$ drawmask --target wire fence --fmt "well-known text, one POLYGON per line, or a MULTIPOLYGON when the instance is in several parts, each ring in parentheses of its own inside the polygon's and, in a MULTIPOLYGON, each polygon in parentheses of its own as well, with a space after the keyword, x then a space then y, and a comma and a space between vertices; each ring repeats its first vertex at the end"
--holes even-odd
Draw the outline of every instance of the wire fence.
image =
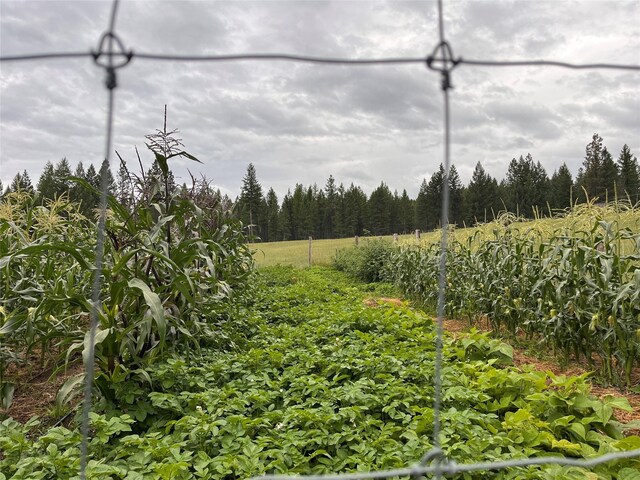
MULTIPOLYGON (((110 164, 113 134, 115 91, 117 84, 117 70, 127 65, 134 59, 157 61, 203 62, 252 61, 286 61, 328 65, 363 66, 390 64, 425 64, 430 69, 440 74, 444 106, 444 148, 443 161, 444 171, 441 216, 442 231, 437 314, 437 326, 434 381, 434 395, 433 446, 416 465, 401 469, 330 475, 266 475, 258 478, 270 480, 350 480, 381 479, 408 476, 416 478, 432 474, 437 480, 443 476, 466 472, 485 471, 550 464, 588 468, 617 460, 640 457, 640 449, 605 454, 586 459, 555 457, 517 458, 512 460, 461 464, 447 458, 441 448, 441 423, 443 322, 446 294, 446 257, 448 246, 447 230, 449 210, 450 124, 449 91, 452 87, 451 72, 460 65, 494 67, 556 67, 572 69, 604 69, 640 71, 640 65, 600 63, 582 64, 543 60, 502 61, 456 58, 445 36, 442 0, 438 0, 438 25, 439 41, 431 55, 424 57, 348 58, 312 56, 283 53, 257 53, 214 55, 171 55, 148 53, 138 53, 125 49, 124 44, 115 32, 119 0, 113 0, 108 29, 101 37, 96 50, 77 52, 59 52, 0 56, 0 62, 90 58, 106 72, 105 87, 108 91, 107 116, 105 130, 105 160, 110 164)), ((92 406, 95 346, 102 277, 102 269, 108 189, 107 175, 103 175, 102 179, 96 249, 96 266, 92 289, 92 307, 89 329, 89 340, 82 414, 80 479, 85 479, 88 456, 89 432, 89 416, 92 406)))

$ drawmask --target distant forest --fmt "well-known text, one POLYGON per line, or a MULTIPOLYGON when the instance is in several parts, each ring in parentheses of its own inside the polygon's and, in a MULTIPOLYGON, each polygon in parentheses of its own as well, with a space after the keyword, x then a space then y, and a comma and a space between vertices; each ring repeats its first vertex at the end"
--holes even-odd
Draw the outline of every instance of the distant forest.
MULTIPOLYGON (((423 178, 417 198, 409 198, 406 190, 392 192, 383 181, 368 197, 359 186, 338 184, 330 175, 324 187, 296 185, 288 191, 280 203, 272 187, 264 194, 254 166, 249 164, 236 205, 236 212, 246 225, 253 225, 255 235, 263 241, 296 240, 309 238, 332 238, 369 235, 384 235, 432 230, 440 224, 442 190, 445 173, 442 164, 429 180, 423 178)), ((586 147, 585 159, 575 179, 564 163, 549 177, 543 166, 529 155, 511 160, 505 178, 499 181, 491 177, 478 161, 468 186, 462 184, 455 166, 451 166, 448 177, 450 197, 449 223, 468 226, 492 220, 501 212, 508 211, 523 217, 547 216, 579 202, 597 198, 601 202, 617 199, 635 204, 640 201, 640 171, 637 159, 625 144, 616 162, 597 133, 586 147)))
MULTIPOLYGON (((423 178, 417 198, 411 199, 405 190, 392 192, 383 181, 368 197, 360 186, 338 184, 331 174, 323 187, 296 184, 280 202, 272 187, 264 194, 253 164, 249 164, 242 185, 240 194, 234 201, 211 188, 205 179, 193 180, 191 186, 177 186, 170 171, 166 179, 157 164, 138 175, 132 175, 122 160, 116 179, 104 162, 98 172, 92 164, 86 168, 81 162, 72 171, 67 159, 62 159, 56 166, 48 162, 35 187, 27 171, 17 174, 5 190, 0 182, 0 192, 27 191, 38 194, 38 201, 44 203, 66 194, 71 201, 80 203, 82 213, 89 216, 98 204, 98 195, 71 180, 71 176, 83 179, 98 190, 104 174, 110 190, 124 205, 135 200, 136 191, 152 192, 154 184, 163 186, 156 190, 161 197, 163 191, 171 191, 174 196, 198 194, 211 209, 232 210, 248 227, 250 234, 258 241, 304 240, 310 236, 317 239, 402 233, 433 230, 440 224, 441 197, 445 173, 442 164, 429 180, 423 178)), ((490 221, 501 212, 508 211, 523 217, 547 216, 589 198, 604 202, 616 199, 636 204, 640 201, 640 165, 626 144, 615 161, 597 133, 586 147, 584 162, 574 180, 565 163, 556 169, 550 177, 541 164, 528 155, 511 159, 505 178, 499 181, 488 174, 478 161, 469 184, 463 185, 454 166, 450 168, 448 179, 450 198, 450 223, 462 226, 490 221)))

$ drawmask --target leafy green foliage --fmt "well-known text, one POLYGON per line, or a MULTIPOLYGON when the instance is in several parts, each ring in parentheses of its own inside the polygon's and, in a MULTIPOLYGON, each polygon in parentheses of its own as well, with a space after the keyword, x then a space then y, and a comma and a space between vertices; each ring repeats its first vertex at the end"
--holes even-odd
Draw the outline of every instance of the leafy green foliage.
MULTIPOLYGON (((106 224, 106 242, 104 255, 102 303, 98 307, 98 331, 95 341, 97 367, 96 384, 101 392, 113 400, 116 386, 131 376, 150 380, 144 369, 178 346, 189 345, 193 348, 216 342, 217 325, 231 299, 246 295, 253 270, 253 262, 239 223, 227 211, 204 212, 189 195, 175 195, 161 201, 139 201, 127 207, 109 196, 109 212, 106 224), (212 225, 211 215, 218 217, 212 225)), ((60 360, 73 361, 83 354, 85 362, 89 338, 85 334, 91 307, 91 280, 94 270, 96 224, 79 213, 79 206, 62 196, 42 206, 37 199, 25 193, 16 193, 3 196, 0 206, 0 268, 2 287, 0 337, 0 381, 4 398, 9 396, 10 386, 5 386, 4 373, 9 363, 22 361, 33 348, 60 353, 60 360)), ((76 183, 97 196, 96 188, 83 179, 75 178, 76 183)), ((64 398, 71 398, 70 392, 65 392, 64 398)))
MULTIPOLYGON (((590 215, 599 211, 592 209, 581 215, 577 212, 565 220, 565 224, 552 233, 532 228, 520 231, 516 223, 501 229, 495 223, 494 238, 477 243, 472 237, 465 245, 453 239, 447 260, 447 314, 453 317, 465 316, 471 320, 488 317, 497 332, 504 328, 513 333, 523 332, 530 338, 541 339, 567 358, 586 359, 607 381, 630 386, 632 369, 640 360, 640 237, 637 228, 622 227, 616 220, 591 219, 590 215), (602 361, 595 365, 596 357, 602 361)), ((426 247, 409 246, 394 250, 386 264, 387 278, 392 279, 404 293, 435 310, 437 301, 440 247, 436 244, 426 247)))
MULTIPOLYGON (((434 325, 430 318, 405 306, 381 305, 373 309, 362 304, 366 293, 337 272, 317 269, 297 270, 282 267, 263 270, 252 307, 238 311, 247 340, 243 347, 226 351, 210 350, 188 360, 177 356, 149 367, 154 389, 145 388, 142 402, 123 401, 91 416, 93 434, 89 449, 89 478, 245 478, 266 473, 323 473, 403 467, 418 461, 431 446, 433 410, 434 325)), ((483 334, 472 333, 459 341, 446 340, 441 444, 450 458, 462 463, 544 455, 583 457, 635 448, 640 442, 638 437, 622 438, 613 416, 615 408, 629 409, 624 400, 611 398, 601 402, 589 396, 584 377, 567 378, 530 370, 521 372, 511 367, 511 348, 483 334)), ((73 429, 55 428, 32 440, 28 437, 36 422, 23 426, 7 419, 0 424, 1 470, 14 478, 69 478, 77 474, 79 433, 73 429)), ((546 466, 491 473, 478 473, 472 478, 585 478, 585 469, 546 466)), ((622 477, 640 466, 637 459, 597 467, 591 472, 604 478, 622 477)), ((128 379, 120 397, 138 386, 128 379)))
POLYGON ((337 251, 334 259, 334 265, 338 270, 343 271, 360 280, 367 282, 376 282, 384 279, 383 268, 387 262, 393 250, 393 244, 387 240, 365 239, 361 245, 354 247, 343 249, 337 251))

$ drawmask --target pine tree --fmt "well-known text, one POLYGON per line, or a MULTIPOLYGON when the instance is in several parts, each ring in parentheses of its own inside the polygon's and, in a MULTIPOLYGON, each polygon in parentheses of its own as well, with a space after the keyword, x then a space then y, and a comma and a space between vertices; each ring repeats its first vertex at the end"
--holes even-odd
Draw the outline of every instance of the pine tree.
MULTIPOLYGON (((69 195, 70 196, 70 200, 78 204, 81 212, 86 216, 90 214, 92 209, 96 207, 95 200, 96 195, 80 184, 74 183, 71 187, 69 195)), ((79 162, 74 172, 74 177, 86 179, 86 173, 82 162, 79 162)))
POLYGON ((56 181, 54 172, 54 168, 53 164, 49 160, 47 162, 37 184, 37 190, 41 197, 42 202, 46 202, 46 200, 51 200, 56 197, 57 189, 56 181))
POLYGON ((382 181, 380 186, 375 189, 369 198, 368 204, 369 218, 369 228, 373 235, 385 235, 391 233, 392 214, 393 196, 387 185, 382 181))
POLYGON ((62 195, 69 195, 71 188, 71 181, 68 179, 71 175, 71 169, 69 164, 66 158, 62 158, 55 167, 53 172, 54 186, 55 187, 54 194, 52 198, 56 198, 62 195))
POLYGON ((324 223, 323 221, 324 226, 323 233, 324 238, 335 238, 338 223, 337 218, 338 194, 336 189, 335 180, 332 175, 330 175, 325 186, 324 192, 325 196, 324 223))
POLYGON ((269 242, 278 240, 281 236, 279 217, 279 208, 277 196, 273 188, 270 188, 267 194, 265 207, 266 221, 266 231, 263 237, 264 240, 269 242))
POLYGON ((14 178, 11 184, 8 188, 8 192, 21 192, 34 193, 34 189, 28 172, 25 170, 21 173, 17 173, 14 178))
POLYGON ((531 154, 527 154, 526 158, 520 156, 519 160, 514 159, 510 162, 505 183, 507 198, 507 206, 509 210, 522 216, 529 216, 533 214, 534 210, 541 212, 546 211, 546 194, 548 186, 548 177, 545 170, 539 162, 534 163, 531 154))
POLYGON ((492 220, 501 206, 497 203, 498 197, 498 182, 487 173, 479 161, 475 168, 470 182, 466 190, 465 200, 466 211, 465 220, 471 224, 478 222, 486 222, 492 220))
POLYGON ((611 201, 615 199, 618 180, 618 169, 611 155, 608 151, 606 147, 604 147, 602 153, 601 184, 602 191, 601 193, 603 201, 611 201))
POLYGON ((438 169, 431 177, 427 186, 426 201, 427 206, 426 215, 426 229, 432 229, 437 228, 441 221, 442 192, 445 174, 444 166, 440 164, 438 169))
POLYGON ((428 219, 428 214, 429 208, 427 195, 428 191, 428 185, 427 180, 423 178, 416 201, 415 206, 415 217, 414 226, 422 231, 426 231, 427 227, 428 219))
POLYGON ((586 200, 585 195, 585 191, 588 198, 602 197, 604 190, 602 187, 602 168, 603 158, 602 154, 603 148, 603 139, 596 133, 592 136, 592 141, 586 146, 585 153, 585 158, 583 162, 583 166, 578 176, 579 197, 582 201, 586 200))
POLYGON ((573 199, 573 179, 566 163, 563 163, 553 174, 550 181, 549 194, 549 202, 552 208, 557 209, 564 209, 571 207, 573 199))
POLYGON ((349 188, 345 191, 345 217, 344 221, 345 229, 345 235, 350 237, 356 235, 360 236, 364 234, 364 230, 368 224, 367 211, 367 196, 361 188, 351 183, 349 188))
MULTIPOLYGON (((113 175, 111 171, 110 166, 106 158, 102 163, 98 177, 98 180, 100 185, 100 189, 104 188, 103 179, 103 175, 106 175, 106 188, 108 194, 113 194, 116 188, 116 183, 113 175)), ((174 191, 177 190, 174 183, 174 191)))
POLYGON ((463 217, 464 213, 463 196, 463 186, 456 168, 451 164, 448 177, 449 187, 449 224, 462 225, 464 219, 463 217))
POLYGON ((124 160, 120 157, 120 163, 117 176, 115 194, 117 201, 128 208, 132 208, 134 201, 134 185, 130 173, 124 160))
POLYGON ((413 230, 415 215, 415 205, 408 195, 406 189, 404 189, 398 203, 398 233, 408 233, 413 230))
POLYGON ((296 184, 291 200, 291 206, 292 210, 291 215, 291 224, 292 240, 297 240, 304 239, 305 235, 308 230, 308 218, 307 213, 305 210, 305 192, 302 184, 296 184))
POLYGON ((622 197, 628 197, 632 204, 637 204, 640 200, 640 167, 636 157, 632 155, 628 145, 625 144, 622 149, 619 157, 617 163, 619 171, 618 190, 618 195, 622 197))
POLYGON ((304 225, 303 238, 308 238, 309 236, 316 237, 318 224, 321 217, 318 207, 317 196, 317 185, 313 185, 308 187, 304 196, 304 210, 306 214, 304 225))
POLYGON ((258 181, 254 165, 251 162, 248 166, 246 175, 244 177, 240 196, 238 200, 238 211, 240 218, 244 224, 249 226, 249 232, 250 236, 260 235, 260 231, 256 231, 256 227, 259 226, 263 218, 263 200, 262 187, 258 181))
POLYGON ((282 234, 281 239, 286 241, 287 240, 291 240, 294 238, 293 233, 293 218, 292 197, 291 192, 289 189, 284 197, 280 211, 279 221, 282 234))

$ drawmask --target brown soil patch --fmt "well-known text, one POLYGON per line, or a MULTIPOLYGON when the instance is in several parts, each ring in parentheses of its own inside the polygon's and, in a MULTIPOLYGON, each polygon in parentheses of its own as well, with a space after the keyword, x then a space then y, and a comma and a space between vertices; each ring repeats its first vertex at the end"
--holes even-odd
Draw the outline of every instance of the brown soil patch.
POLYGON ((402 306, 406 303, 399 299, 395 298, 380 297, 378 298, 368 298, 363 301, 364 305, 370 307, 377 307, 381 304, 385 304, 397 306, 402 306))
POLYGON ((55 421, 51 416, 52 411, 58 391, 69 378, 82 372, 83 366, 81 362, 69 366, 68 370, 59 372, 55 377, 51 378, 54 368, 52 364, 42 368, 30 358, 26 364, 20 366, 12 365, 8 372, 7 380, 15 384, 15 389, 12 403, 8 409, 0 409, 0 418, 5 416, 10 417, 19 422, 24 423, 34 416, 55 421))
MULTIPOLYGON (((515 366, 520 368, 526 365, 532 366, 535 370, 544 372, 549 371, 556 375, 578 376, 591 371, 586 361, 573 363, 567 366, 563 366, 549 354, 544 360, 527 354, 522 350, 514 348, 513 360, 515 366)), ((616 410, 615 416, 618 421, 624 424, 634 421, 640 421, 640 394, 616 387, 604 387, 591 382, 591 394, 601 399, 607 396, 624 397, 628 400, 633 410, 629 412, 622 410, 616 410)), ((467 321, 446 319, 443 323, 444 330, 453 334, 454 339, 462 333, 468 332, 470 328, 467 321)), ((493 332, 488 321, 481 321, 473 324, 478 330, 486 332, 493 332)), ((632 373, 632 385, 640 385, 640 366, 632 373)), ((625 435, 640 435, 640 428, 633 428, 625 431, 625 435)))

